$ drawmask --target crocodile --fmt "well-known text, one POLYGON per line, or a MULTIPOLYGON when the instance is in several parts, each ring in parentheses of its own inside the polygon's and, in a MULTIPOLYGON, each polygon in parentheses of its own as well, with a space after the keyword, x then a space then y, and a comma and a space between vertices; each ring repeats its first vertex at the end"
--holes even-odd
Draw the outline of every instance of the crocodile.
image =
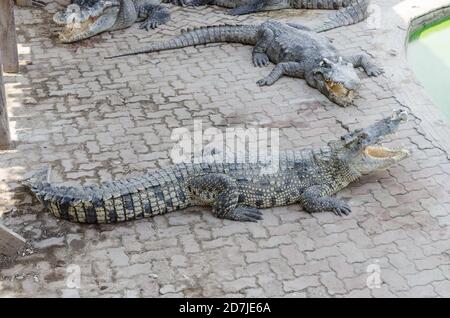
POLYGON ((81 187, 52 185, 47 167, 20 182, 34 194, 53 215, 61 219, 82 223, 113 223, 143 218, 166 213, 198 205, 211 206, 213 214, 218 218, 234 220, 255 222, 263 218, 259 209, 299 203, 308 213, 330 211, 339 216, 347 215, 352 211, 347 201, 331 196, 363 175, 389 167, 410 155, 405 148, 393 149, 383 146, 381 142, 383 138, 396 132, 400 124, 408 120, 407 111, 397 110, 393 114, 365 128, 354 130, 320 148, 279 152, 278 168, 269 173, 265 169, 271 162, 260 160, 254 163, 233 161, 211 161, 207 163, 180 163, 150 172, 140 176, 81 187))
POLYGON ((268 65, 269 61, 276 65, 269 75, 256 82, 260 86, 271 85, 284 75, 305 79, 308 85, 317 89, 331 101, 341 106, 348 106, 353 104, 356 91, 360 85, 360 80, 354 68, 362 67, 369 76, 377 76, 384 71, 375 65, 365 53, 344 57, 340 55, 329 39, 322 34, 316 32, 303 25, 294 23, 285 23, 270 20, 258 25, 223 25, 203 27, 191 30, 183 30, 181 35, 161 42, 152 43, 146 47, 126 52, 105 58, 112 58, 143 53, 147 53, 180 48, 202 44, 224 42, 240 43, 254 46, 252 54, 253 65, 260 67, 268 65))
POLYGON ((170 15, 168 9, 161 5, 160 0, 73 0, 71 4, 63 11, 57 12, 53 17, 54 22, 65 27, 63 32, 59 33, 59 40, 63 43, 71 43, 83 40, 104 32, 117 30, 127 28, 137 22, 142 22, 139 28, 148 30, 153 29, 169 21, 170 15))
POLYGON ((167 2, 180 6, 191 6, 214 5, 229 8, 228 13, 232 15, 238 15, 249 14, 264 11, 268 11, 284 9, 322 9, 337 10, 329 15, 328 20, 316 28, 316 31, 322 31, 358 23, 366 19, 369 15, 368 10, 370 4, 370 0, 164 0, 167 2))

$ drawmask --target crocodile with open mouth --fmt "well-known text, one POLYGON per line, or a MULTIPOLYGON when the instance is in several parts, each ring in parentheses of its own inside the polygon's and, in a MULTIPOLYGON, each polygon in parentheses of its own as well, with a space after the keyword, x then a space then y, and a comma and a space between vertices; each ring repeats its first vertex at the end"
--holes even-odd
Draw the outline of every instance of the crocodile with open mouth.
POLYGON ((219 218, 241 221, 258 221, 263 217, 259 209, 298 203, 308 212, 330 211, 340 216, 349 214, 351 210, 349 204, 332 196, 363 175, 387 168, 410 156, 406 149, 391 149, 383 146, 381 142, 384 137, 396 132, 400 124, 406 121, 408 116, 405 111, 397 110, 391 117, 387 117, 363 129, 357 129, 319 149, 296 150, 279 153, 278 168, 268 173, 266 167, 273 165, 270 161, 251 163, 230 162, 182 163, 148 173, 141 176, 94 185, 79 187, 56 186, 50 183, 48 169, 43 169, 22 182, 43 204, 52 214, 61 219, 82 223, 113 223, 143 218, 174 211, 197 205, 211 206, 213 214, 219 218))
POLYGON ((73 0, 64 12, 57 12, 52 19, 59 25, 64 25, 64 30, 59 34, 59 38, 62 43, 71 43, 86 39, 96 35, 108 31, 112 31, 127 28, 137 22, 142 22, 139 28, 153 29, 165 23, 169 20, 170 16, 168 9, 164 7, 160 4, 160 0, 73 0))
POLYGON ((224 25, 203 27, 192 30, 185 31, 180 35, 168 40, 151 44, 147 47, 122 53, 109 58, 174 49, 202 44, 224 42, 254 45, 252 56, 254 66, 266 66, 270 61, 276 65, 269 75, 256 83, 261 86, 274 84, 278 79, 284 75, 305 79, 308 85, 317 89, 331 101, 341 106, 347 106, 353 103, 355 93, 361 82, 354 68, 362 67, 369 76, 376 76, 382 73, 382 70, 372 63, 366 54, 361 54, 345 57, 340 55, 327 37, 302 25, 293 23, 284 23, 270 20, 259 25, 224 25))

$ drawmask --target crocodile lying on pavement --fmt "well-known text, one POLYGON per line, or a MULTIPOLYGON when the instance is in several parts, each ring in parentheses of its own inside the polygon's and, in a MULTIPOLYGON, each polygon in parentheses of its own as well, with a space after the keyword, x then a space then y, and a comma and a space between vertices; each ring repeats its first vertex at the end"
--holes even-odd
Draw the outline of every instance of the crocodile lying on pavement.
POLYGON ((215 217, 240 221, 256 221, 262 218, 259 209, 298 203, 308 212, 330 211, 340 216, 350 213, 350 206, 345 202, 331 196, 364 174, 387 168, 410 155, 406 149, 393 150, 379 144, 384 137, 397 131, 399 125, 407 120, 407 112, 397 110, 392 116, 384 119, 364 129, 357 129, 328 144, 328 146, 316 150, 290 151, 281 153, 276 171, 268 174, 265 170, 270 163, 182 163, 137 177, 78 188, 52 185, 46 177, 48 170, 43 170, 21 183, 31 190, 50 212, 59 218, 79 223, 112 223, 143 218, 174 211, 196 205, 210 205, 215 217))
POLYGON ((317 89, 333 102, 342 106, 347 106, 353 103, 355 92, 361 83, 354 68, 362 67, 369 76, 376 76, 382 73, 381 69, 374 65, 365 54, 361 54, 347 57, 342 57, 329 39, 320 33, 315 32, 300 24, 286 23, 275 21, 268 21, 258 25, 211 26, 185 31, 180 35, 168 40, 151 44, 147 47, 120 54, 109 58, 174 49, 202 44, 222 42, 228 42, 254 45, 252 56, 254 66, 266 66, 270 61, 276 65, 270 74, 256 83, 261 86, 271 85, 284 75, 306 79, 307 84, 317 89))
POLYGON ((268 11, 284 9, 328 9, 337 11, 330 14, 327 22, 319 27, 316 31, 322 31, 343 26, 359 23, 368 17, 368 8, 371 0, 166 0, 163 2, 168 2, 180 6, 192 6, 215 5, 232 9, 227 12, 233 15, 240 15, 254 13, 264 11, 268 11))
POLYGON ((171 16, 168 9, 160 5, 160 0, 74 0, 67 8, 65 12, 57 12, 52 19, 58 24, 65 26, 64 31, 59 34, 60 41, 64 43, 70 43, 79 41, 107 31, 112 31, 127 28, 137 22, 143 21, 140 27, 149 30, 167 22, 171 16))

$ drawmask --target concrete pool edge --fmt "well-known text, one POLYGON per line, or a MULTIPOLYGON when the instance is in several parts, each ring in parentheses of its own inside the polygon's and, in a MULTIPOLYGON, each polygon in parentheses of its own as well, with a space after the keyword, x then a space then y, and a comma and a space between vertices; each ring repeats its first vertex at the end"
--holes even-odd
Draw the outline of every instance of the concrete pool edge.
POLYGON ((410 85, 402 85, 396 96, 401 104, 410 109, 414 115, 421 120, 421 125, 426 135, 432 140, 435 145, 446 152, 450 159, 450 123, 440 109, 432 103, 430 98, 422 86, 409 66, 407 60, 407 48, 410 34, 422 26, 435 20, 441 18, 446 14, 450 14, 450 1, 446 0, 436 0, 425 2, 418 0, 408 0, 400 3, 392 8, 398 20, 396 21, 398 26, 392 41, 401 41, 403 48, 398 52, 402 65, 397 65, 393 68, 401 78, 413 77, 415 81, 414 86, 410 85))
POLYGON ((406 47, 411 35, 418 30, 432 23, 447 17, 450 16, 450 3, 445 6, 438 7, 421 15, 414 17, 410 22, 407 34, 406 41, 406 47))

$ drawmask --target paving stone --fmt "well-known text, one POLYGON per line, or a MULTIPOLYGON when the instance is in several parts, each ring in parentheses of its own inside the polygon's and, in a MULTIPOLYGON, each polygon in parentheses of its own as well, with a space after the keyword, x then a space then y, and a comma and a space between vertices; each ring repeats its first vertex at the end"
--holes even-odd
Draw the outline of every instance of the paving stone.
POLYGON ((112 263, 112 266, 124 266, 128 265, 129 261, 129 257, 125 254, 124 249, 125 248, 112 248, 107 250, 107 253, 112 263))
POLYGON ((445 278, 442 273, 439 269, 433 269, 431 270, 424 270, 414 274, 407 275, 405 276, 408 281, 409 286, 423 286, 435 281, 440 281, 445 279, 445 278))
POLYGON ((282 245, 284 246, 280 246, 280 251, 282 255, 286 259, 287 259, 289 265, 305 264, 306 260, 305 261, 305 256, 299 251, 295 245, 282 245))
POLYGON ((387 286, 383 284, 383 285, 380 286, 380 288, 375 288, 371 290, 372 296, 376 298, 394 298, 397 296, 391 292, 387 286))
POLYGON ((225 292, 238 292, 246 288, 252 288, 256 287, 256 280, 253 276, 248 278, 240 278, 234 281, 230 282, 223 282, 223 288, 225 292))
POLYGON ((147 263, 143 264, 136 264, 130 265, 122 269, 116 271, 116 277, 120 278, 125 277, 125 278, 129 278, 142 274, 144 274, 149 272, 151 267, 151 264, 147 263))
POLYGON ((336 256, 340 255, 339 251, 336 248, 332 247, 325 247, 321 248, 311 252, 306 252, 306 256, 308 260, 322 260, 327 258, 331 256, 336 256))
POLYGON ((366 257, 362 249, 357 248, 356 244, 352 242, 348 242, 346 243, 341 243, 337 244, 337 246, 342 255, 344 255, 349 263, 360 262, 366 261, 366 257))
POLYGON ((368 288, 365 289, 360 289, 362 290, 355 289, 350 291, 346 296, 346 297, 351 298, 369 298, 373 296, 368 288))
POLYGON ((355 267, 351 264, 349 264, 344 256, 336 256, 332 257, 328 258, 329 267, 336 273, 337 277, 341 279, 347 277, 351 277, 355 276, 355 267))
POLYGON ((449 298, 450 296, 450 281, 446 280, 445 281, 441 281, 432 283, 433 286, 436 293, 440 295, 442 297, 449 298))
POLYGON ((337 278, 334 272, 328 272, 324 273, 320 273, 320 282, 326 287, 328 292, 330 295, 341 294, 345 294, 347 291, 344 285, 341 280, 337 278))
POLYGON ((277 259, 281 257, 280 252, 278 249, 272 248, 274 249, 260 249, 259 251, 246 253, 246 258, 248 263, 257 262, 261 262, 266 261, 272 259, 277 259))
POLYGON ((318 286, 320 283, 317 277, 315 276, 304 276, 293 280, 285 281, 283 283, 284 290, 287 292, 294 291, 300 291, 310 286, 318 286))
POLYGON ((437 295, 432 285, 425 285, 423 286, 417 286, 413 287, 407 291, 405 292, 399 292, 397 293, 399 297, 410 298, 433 298, 437 296, 437 295))
POLYGON ((80 294, 78 290, 76 289, 64 289, 62 290, 61 291, 62 295, 60 296, 63 298, 80 298, 80 294))
POLYGON ((390 263, 396 268, 399 273, 403 275, 406 274, 413 273, 417 271, 415 264, 408 259, 404 254, 399 253, 397 254, 391 254, 387 255, 388 258, 390 263))
POLYGON ((64 246, 65 242, 64 244, 65 238, 63 237, 53 237, 51 238, 45 239, 41 241, 34 243, 34 247, 38 249, 43 249, 58 246, 64 246))
POLYGON ((285 293, 283 289, 283 283, 279 281, 275 275, 276 274, 270 273, 265 273, 267 274, 262 274, 258 275, 257 279, 258 285, 260 285, 264 290, 266 296, 267 294, 267 297, 278 297, 276 296, 284 295, 285 293))
POLYGON ((273 259, 269 261, 270 265, 270 267, 272 270, 277 276, 280 281, 288 279, 293 279, 294 277, 294 272, 284 259, 273 259))

